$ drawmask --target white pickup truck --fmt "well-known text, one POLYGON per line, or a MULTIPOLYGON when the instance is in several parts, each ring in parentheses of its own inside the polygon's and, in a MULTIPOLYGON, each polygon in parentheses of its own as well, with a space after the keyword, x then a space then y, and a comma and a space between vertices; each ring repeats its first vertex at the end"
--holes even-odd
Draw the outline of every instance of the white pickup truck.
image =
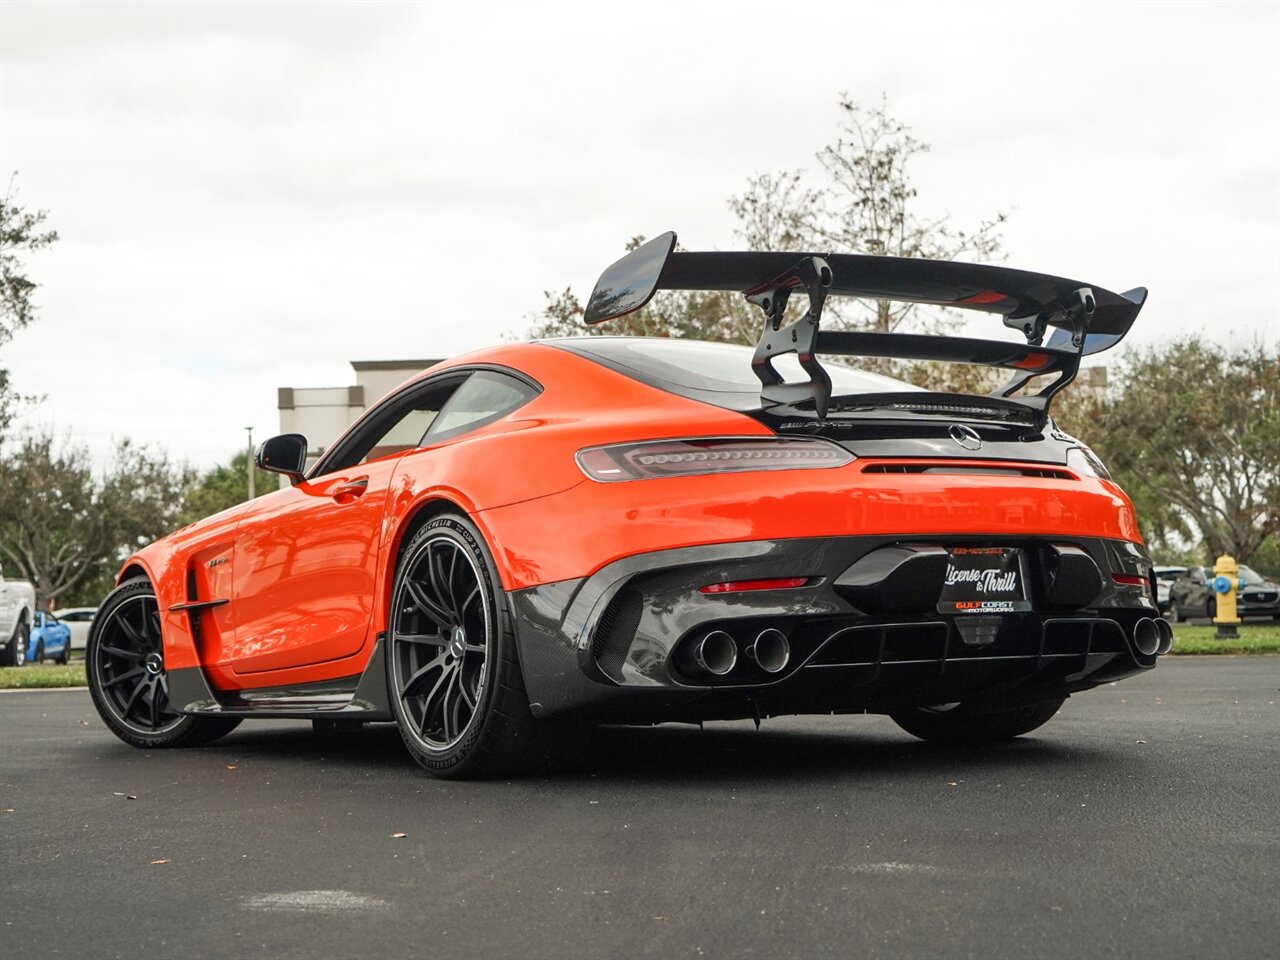
POLYGON ((9 580, 4 577, 3 568, 0 566, 0 642, 4 643, 0 650, 0 664, 10 666, 20 666, 25 658, 28 637, 34 614, 35 596, 32 584, 24 580, 9 580))

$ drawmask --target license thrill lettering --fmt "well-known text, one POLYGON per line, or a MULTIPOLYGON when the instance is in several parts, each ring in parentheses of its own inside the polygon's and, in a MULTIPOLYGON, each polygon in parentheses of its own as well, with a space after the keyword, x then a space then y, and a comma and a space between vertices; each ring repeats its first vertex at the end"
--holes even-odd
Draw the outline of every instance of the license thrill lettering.
POLYGON ((1016 591, 1017 579, 1015 571, 1002 572, 997 570, 987 569, 959 570, 954 567, 948 567, 945 584, 950 585, 958 583, 974 583, 977 591, 985 593, 1016 591))

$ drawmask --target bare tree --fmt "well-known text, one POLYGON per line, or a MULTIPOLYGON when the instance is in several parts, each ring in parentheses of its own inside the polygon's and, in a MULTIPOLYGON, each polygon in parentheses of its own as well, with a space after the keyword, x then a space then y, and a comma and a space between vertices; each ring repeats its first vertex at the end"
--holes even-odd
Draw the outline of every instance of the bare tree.
MULTIPOLYGON (((845 95, 840 100, 841 121, 835 141, 818 151, 819 171, 815 182, 802 169, 762 174, 750 178, 744 191, 727 200, 738 223, 735 232, 747 249, 847 252, 906 257, 991 259, 1000 253, 1000 227, 1008 217, 1004 211, 968 230, 954 226, 946 213, 924 216, 917 212, 917 193, 909 178, 909 162, 930 147, 912 136, 907 126, 889 116, 885 102, 867 109, 845 95)), ((582 325, 582 304, 571 288, 560 292, 545 292, 543 309, 531 322, 531 337, 582 335, 593 333, 669 336, 748 343, 758 339, 761 317, 739 295, 719 293, 662 293, 643 310, 595 329, 582 325)), ((893 331, 913 316, 914 304, 874 302, 828 301, 827 313, 835 327, 893 331)), ((634 249, 644 238, 632 238, 626 249, 634 249)))

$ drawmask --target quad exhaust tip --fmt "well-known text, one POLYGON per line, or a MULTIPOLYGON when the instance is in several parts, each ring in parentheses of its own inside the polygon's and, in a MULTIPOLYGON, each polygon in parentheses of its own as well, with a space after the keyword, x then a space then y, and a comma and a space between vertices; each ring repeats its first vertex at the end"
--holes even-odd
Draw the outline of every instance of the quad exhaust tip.
POLYGON ((767 628, 758 634, 746 650, 747 656, 755 662, 761 669, 770 674, 777 674, 786 668, 790 657, 789 643, 785 635, 775 628, 767 628))
POLYGON ((1173 644, 1173 632, 1170 624, 1162 618, 1155 621, 1159 634, 1159 643, 1156 651, 1157 655, 1162 656, 1167 654, 1171 651, 1173 644))
POLYGON ((1157 623, 1154 619, 1144 617, 1138 620, 1133 629, 1133 638, 1136 649, 1144 656, 1156 655, 1161 646, 1161 632, 1157 623))
POLYGON ((723 676, 731 672, 737 663, 738 653, 737 644, 729 634, 720 630, 710 632, 692 647, 692 658, 699 668, 714 676, 723 676))

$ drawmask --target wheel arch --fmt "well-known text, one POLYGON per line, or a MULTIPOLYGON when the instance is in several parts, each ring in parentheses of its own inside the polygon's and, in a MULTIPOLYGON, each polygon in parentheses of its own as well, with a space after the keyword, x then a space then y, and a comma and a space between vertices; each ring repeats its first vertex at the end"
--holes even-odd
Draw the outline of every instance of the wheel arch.
POLYGON ((381 630, 388 630, 390 623, 390 605, 394 590, 394 581, 404 549, 420 529, 437 517, 455 512, 477 523, 475 514, 461 505, 456 499, 437 493, 424 498, 404 515, 388 543, 385 553, 386 563, 379 585, 381 597, 376 609, 381 621, 381 630))
POLYGON ((117 586, 121 585, 130 580, 146 578, 154 584, 154 578, 149 570, 141 563, 135 560, 127 562, 117 577, 116 582, 117 586))

